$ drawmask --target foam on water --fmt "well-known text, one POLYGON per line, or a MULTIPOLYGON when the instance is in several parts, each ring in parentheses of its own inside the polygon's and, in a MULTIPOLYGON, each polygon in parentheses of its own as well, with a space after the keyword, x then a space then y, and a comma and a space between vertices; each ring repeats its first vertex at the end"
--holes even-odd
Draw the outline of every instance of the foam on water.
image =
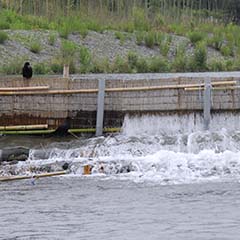
POLYGON ((18 174, 30 174, 31 172, 52 171, 61 170, 62 163, 67 162, 70 164, 70 175, 83 177, 83 165, 91 165, 93 174, 89 177, 100 177, 104 179, 113 178, 128 180, 156 182, 160 184, 173 184, 209 181, 240 180, 240 130, 238 117, 233 115, 218 115, 212 119, 212 123, 210 131, 202 131, 202 121, 201 116, 192 114, 187 116, 180 117, 174 116, 148 116, 137 118, 132 118, 126 117, 123 126, 122 133, 105 137, 93 138, 71 142, 70 144, 54 144, 38 149, 31 149, 29 160, 18 164, 14 171, 18 174))

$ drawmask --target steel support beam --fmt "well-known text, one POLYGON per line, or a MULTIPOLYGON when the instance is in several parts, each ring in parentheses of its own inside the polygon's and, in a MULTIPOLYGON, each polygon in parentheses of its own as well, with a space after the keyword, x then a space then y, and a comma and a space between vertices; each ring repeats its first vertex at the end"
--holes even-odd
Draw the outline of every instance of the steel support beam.
POLYGON ((96 136, 101 136, 103 133, 103 127, 104 111, 104 107, 105 89, 105 79, 100 79, 102 80, 99 80, 98 94, 97 109, 97 113, 96 130, 96 136))

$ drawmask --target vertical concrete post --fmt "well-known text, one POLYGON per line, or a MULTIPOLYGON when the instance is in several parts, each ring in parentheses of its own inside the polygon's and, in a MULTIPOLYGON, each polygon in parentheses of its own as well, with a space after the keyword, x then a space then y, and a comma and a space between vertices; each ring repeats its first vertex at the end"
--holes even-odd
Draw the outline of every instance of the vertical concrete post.
POLYGON ((211 113, 210 115, 211 109, 211 88, 212 88, 211 84, 211 80, 209 79, 205 79, 205 83, 204 96, 204 130, 209 130, 210 121, 211 113))
POLYGON ((70 65, 64 64, 63 73, 63 77, 65 78, 69 78, 69 66, 70 65))
POLYGON ((98 95, 97 108, 97 112, 96 129, 96 136, 101 136, 103 133, 103 128, 104 110, 104 106, 105 88, 105 79, 101 79, 100 81, 99 79, 98 95))

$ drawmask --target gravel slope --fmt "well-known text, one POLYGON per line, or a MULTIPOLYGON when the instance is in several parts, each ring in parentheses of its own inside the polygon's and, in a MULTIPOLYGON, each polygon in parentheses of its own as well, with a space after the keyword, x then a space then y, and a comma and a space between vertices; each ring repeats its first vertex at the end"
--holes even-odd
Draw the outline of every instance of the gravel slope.
MULTIPOLYGON (((61 40, 57 32, 41 31, 13 30, 6 30, 10 38, 4 44, 0 44, 0 66, 17 60, 21 61, 29 60, 34 64, 40 62, 49 62, 53 59, 58 57, 60 52, 61 40), (30 47, 33 42, 39 42, 41 46, 41 50, 40 53, 34 53, 30 51, 30 47), (49 44, 49 35, 56 34, 56 40, 53 46, 49 44)), ((140 56, 144 57, 161 56, 160 50, 157 46, 152 49, 149 48, 144 45, 136 45, 135 35, 129 35, 123 43, 115 37, 115 33, 110 31, 106 31, 102 33, 94 32, 90 31, 85 38, 78 34, 72 34, 69 36, 69 40, 80 46, 81 45, 87 47, 90 51, 93 57, 97 59, 101 59, 106 58, 112 61, 118 56, 126 57, 129 51, 135 52, 140 56)), ((174 59, 175 51, 178 44, 185 42, 187 43, 187 53, 192 56, 194 48, 186 37, 173 35, 172 42, 168 55, 169 62, 174 59)), ((208 48, 208 58, 220 58, 222 57, 220 53, 211 48, 208 48)), ((75 59, 79 59, 77 55, 75 59)))

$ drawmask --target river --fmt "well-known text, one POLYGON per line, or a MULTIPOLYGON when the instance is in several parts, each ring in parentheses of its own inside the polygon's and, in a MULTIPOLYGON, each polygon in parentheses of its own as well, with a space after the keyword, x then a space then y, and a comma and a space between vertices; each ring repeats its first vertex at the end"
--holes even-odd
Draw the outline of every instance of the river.
POLYGON ((238 126, 238 120, 231 116, 222 116, 217 119, 218 127, 214 124, 210 131, 202 131, 201 120, 195 119, 194 116, 178 119, 171 116, 165 118, 154 116, 137 118, 126 118, 121 133, 96 138, 64 139, 45 139, 33 137, 27 138, 0 137, 0 148, 8 146, 22 145, 31 148, 28 160, 11 166, 3 165, 0 169, 2 175, 23 175, 48 171, 58 171, 65 162, 69 163, 69 174, 63 176, 33 180, 26 180, 0 183, 0 239, 129 239, 168 239, 172 240, 185 239, 239 239, 240 213, 238 209, 240 202, 240 151, 240 132, 238 126), (92 174, 88 176, 83 175, 83 165, 92 165, 92 174))

